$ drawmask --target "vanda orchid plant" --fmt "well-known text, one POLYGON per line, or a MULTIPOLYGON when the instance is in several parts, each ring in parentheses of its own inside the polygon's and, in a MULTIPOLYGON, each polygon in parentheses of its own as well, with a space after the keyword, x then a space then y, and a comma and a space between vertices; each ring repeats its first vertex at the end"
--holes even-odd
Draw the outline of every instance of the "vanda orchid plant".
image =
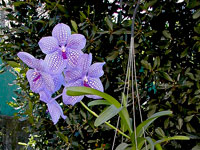
POLYGON ((48 111, 54 124, 58 122, 60 117, 66 120, 67 114, 64 114, 62 109, 56 99, 61 96, 65 105, 74 105, 79 102, 81 103, 84 108, 98 118, 95 121, 95 126, 98 126, 104 123, 126 138, 126 143, 122 143, 116 147, 113 143, 113 149, 115 146, 117 150, 129 149, 136 150, 145 149, 149 149, 153 150, 155 148, 161 150, 162 148, 160 143, 171 140, 188 140, 189 138, 184 136, 164 137, 160 140, 157 141, 144 134, 146 129, 159 117, 172 114, 172 111, 164 111, 156 113, 140 124, 136 127, 133 127, 131 119, 128 112, 125 97, 123 97, 123 102, 122 104, 111 96, 103 92, 104 90, 100 77, 104 74, 103 68, 104 62, 100 62, 92 64, 92 54, 84 54, 81 50, 85 47, 86 41, 85 37, 80 34, 71 34, 71 30, 69 26, 60 22, 53 29, 52 36, 44 37, 38 43, 41 50, 46 55, 43 61, 41 58, 40 60, 25 52, 19 52, 18 57, 32 69, 27 70, 26 76, 30 85, 30 89, 35 93, 39 93, 41 102, 47 103, 48 111), (98 115, 82 102, 84 96, 94 99, 99 99, 104 98, 104 100, 95 100, 90 102, 89 106, 94 105, 110 105, 99 115, 98 115), (121 127, 119 128, 112 125, 107 121, 119 113, 121 121, 121 127), (62 93, 53 98, 52 95, 62 87, 60 86, 64 86, 62 93))

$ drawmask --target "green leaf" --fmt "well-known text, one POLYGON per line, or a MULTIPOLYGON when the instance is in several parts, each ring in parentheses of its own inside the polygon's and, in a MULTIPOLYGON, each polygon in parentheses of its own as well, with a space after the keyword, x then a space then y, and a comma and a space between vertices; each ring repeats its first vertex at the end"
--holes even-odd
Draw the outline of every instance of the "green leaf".
POLYGON ((7 61, 7 62, 11 67, 15 68, 16 67, 20 67, 20 65, 14 61, 7 61))
POLYGON ((195 28, 194 26, 194 31, 199 34, 200 34, 200 26, 196 26, 195 28))
MULTIPOLYGON (((90 94, 92 95, 96 95, 101 97, 108 101, 110 103, 114 105, 116 106, 114 107, 120 108, 121 106, 121 105, 116 99, 111 96, 107 94, 91 88, 85 87, 67 87, 67 91, 66 94, 70 96, 75 96, 86 95, 90 94)), ((121 118, 124 122, 128 128, 129 132, 132 133, 132 130, 129 117, 128 112, 126 108, 123 108, 122 111, 119 112, 119 114, 121 118)))
POLYGON ((151 147, 151 150, 154 150, 154 144, 153 140, 149 137, 144 138, 147 140, 151 147))
MULTIPOLYGON (((139 140, 137 140, 138 144, 138 149, 141 150, 139 149, 144 150, 146 150, 146 146, 142 146, 145 144, 145 140, 149 140, 148 141, 150 144, 147 145, 147 149, 152 149, 153 147, 153 150, 154 150, 154 146, 157 150, 162 150, 162 148, 160 144, 159 143, 155 145, 154 142, 155 144, 156 140, 152 138, 148 137, 145 138, 141 137, 136 138, 139 140)), ((135 146, 133 143, 134 146, 133 146, 135 149, 133 150, 136 150, 135 146)))
POLYGON ((110 32, 108 31, 99 31, 98 34, 108 34, 110 32))
MULTIPOLYGON (((152 30, 148 32, 146 32, 145 31, 144 36, 147 37, 151 36, 156 33, 158 32, 156 30, 152 30)), ((140 40, 139 43, 141 42, 140 40)))
POLYGON ((111 20, 107 17, 105 17, 105 19, 106 23, 111 31, 113 31, 113 24, 111 20))
POLYGON ((190 9, 200 5, 200 2, 196 0, 190 0, 186 1, 187 3, 187 7, 190 8, 190 9))
POLYGON ((154 61, 153 69, 155 69, 155 68, 160 66, 160 57, 156 57, 154 61))
POLYGON ((144 7, 146 10, 150 7, 154 5, 157 1, 158 0, 152 0, 152 1, 145 3, 144 7))
POLYGON ((200 143, 197 144, 197 145, 192 148, 192 150, 199 150, 200 148, 200 143))
POLYGON ((18 1, 19 2, 15 2, 12 4, 16 7, 18 7, 22 5, 26 4, 26 2, 18 1))
POLYGON ((122 95, 122 103, 124 107, 127 107, 127 98, 125 94, 123 92, 122 95))
POLYGON ((98 126, 104 123, 109 120, 116 115, 121 111, 122 107, 121 108, 117 108, 113 105, 112 105, 108 107, 99 115, 99 118, 98 116, 94 123, 95 126, 98 126))
POLYGON ((171 137, 166 137, 162 139, 155 142, 155 146, 157 144, 161 144, 160 143, 172 140, 190 140, 190 138, 186 136, 175 136, 171 137))
POLYGON ((165 137, 165 134, 163 130, 159 127, 157 128, 156 128, 155 132, 161 137, 165 137))
MULTIPOLYGON (((142 148, 145 143, 146 139, 143 137, 138 137, 137 140, 137 146, 139 150, 142 148)), ((133 149, 136 150, 136 148, 135 141, 132 141, 133 144, 132 145, 133 149)))
POLYGON ((57 8, 63 13, 65 14, 66 12, 66 8, 63 6, 59 4, 56 4, 57 8))
POLYGON ((188 124, 187 122, 186 127, 188 132, 196 132, 196 131, 189 122, 188 124))
POLYGON ((195 115, 191 115, 184 118, 185 123, 186 122, 190 122, 190 121, 193 117, 195 115))
MULTIPOLYGON (((143 131, 144 131, 148 128, 150 124, 154 122, 157 118, 162 117, 160 116, 171 115, 172 113, 172 111, 162 111, 154 114, 146 120, 144 121, 136 128, 136 132, 137 137, 141 137, 143 135, 143 131)), ((133 132, 132 134, 134 135, 135 133, 133 132)), ((133 139, 132 139, 133 142, 135 140, 133 139)), ((134 136, 130 136, 133 137, 134 138, 134 136)))
POLYGON ((22 142, 18 142, 19 145, 27 146, 28 144, 22 142))
POLYGON ((116 106, 114 107, 120 108, 121 106, 121 105, 116 99, 109 95, 105 93, 99 91, 92 88, 84 87, 67 87, 67 91, 66 94, 70 96, 75 96, 86 95, 90 94, 91 95, 96 95, 101 97, 105 99, 110 103, 114 105, 116 106))
POLYGON ((146 69, 151 70, 151 64, 149 63, 147 62, 149 61, 143 60, 142 59, 141 63, 146 69))
POLYGON ((71 23, 73 28, 76 33, 78 33, 78 27, 75 21, 71 20, 71 23))
POLYGON ((188 51, 189 47, 188 47, 181 53, 180 57, 182 58, 185 57, 188 53, 188 51))
POLYGON ((131 134, 133 132, 131 124, 129 115, 128 111, 126 107, 123 107, 119 114, 120 115, 122 124, 123 124, 124 128, 128 129, 131 134))
POLYGON ((164 122, 164 129, 168 129, 167 128, 169 124, 169 118, 167 118, 164 122))
POLYGON ((114 51, 110 53, 109 56, 106 57, 107 61, 114 60, 119 54, 119 52, 118 51, 114 51))
POLYGON ((67 137, 62 133, 58 131, 56 131, 56 133, 58 136, 59 137, 65 142, 68 143, 68 137, 67 137))
POLYGON ((115 150, 125 150, 125 148, 126 148, 131 144, 124 143, 120 143, 122 144, 119 144, 115 150))
POLYGON ((161 76, 167 80, 171 82, 174 82, 172 78, 165 72, 160 71, 161 76))
POLYGON ((80 12, 81 18, 82 16, 84 20, 85 19, 87 18, 85 14, 81 11, 80 12))
POLYGON ((183 124, 183 119, 182 118, 178 118, 178 129, 180 130, 182 128, 183 124))
POLYGON ((167 30, 162 31, 163 34, 166 38, 171 39, 172 39, 170 32, 167 30))
POLYGON ((96 100, 89 102, 88 105, 89 106, 102 105, 111 105, 108 101, 104 100, 96 100))
POLYGON ((193 14, 192 18, 193 16, 193 19, 196 19, 200 17, 200 9, 199 9, 193 14))
POLYGON ((125 33, 126 31, 126 29, 122 28, 121 29, 114 31, 112 34, 120 35, 125 33))

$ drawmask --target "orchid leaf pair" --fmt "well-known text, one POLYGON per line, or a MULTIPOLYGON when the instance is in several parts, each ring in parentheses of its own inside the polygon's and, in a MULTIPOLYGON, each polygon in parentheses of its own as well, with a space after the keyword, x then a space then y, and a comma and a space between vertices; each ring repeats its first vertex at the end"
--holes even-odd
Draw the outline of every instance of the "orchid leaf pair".
MULTIPOLYGON (((28 80, 30 85, 30 89, 34 92, 40 94, 40 100, 46 103, 48 107, 49 112, 55 125, 59 121, 60 116, 64 119, 66 118, 60 106, 52 96, 52 94, 59 90, 63 84, 64 87, 62 96, 64 104, 69 105, 67 104, 73 105, 82 100, 84 96, 70 96, 66 95, 66 87, 77 86, 81 86, 90 87, 98 90, 103 92, 103 86, 101 82, 100 78, 104 73, 102 68, 105 63, 96 63, 91 66, 92 60, 92 54, 84 54, 81 50, 85 47, 86 41, 84 36, 80 34, 71 34, 71 30, 69 26, 65 24, 61 23, 54 27, 52 32, 52 36, 43 37, 38 43, 41 50, 46 55, 44 59, 37 59, 33 56, 28 53, 24 52, 19 52, 18 57, 31 68, 27 71, 26 76, 28 80)), ((85 95, 90 98, 99 99, 99 96, 89 95, 85 95)))

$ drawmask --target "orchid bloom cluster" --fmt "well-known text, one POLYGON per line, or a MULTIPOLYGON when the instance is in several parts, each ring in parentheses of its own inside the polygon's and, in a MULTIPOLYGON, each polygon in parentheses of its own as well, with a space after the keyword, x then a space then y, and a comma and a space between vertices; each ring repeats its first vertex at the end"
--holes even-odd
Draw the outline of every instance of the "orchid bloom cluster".
MULTIPOLYGON (((103 92, 103 86, 100 78, 104 73, 102 68, 105 62, 91 64, 92 62, 92 54, 84 54, 81 50, 85 47, 86 41, 85 37, 80 34, 71 34, 71 30, 69 26, 63 23, 59 23, 54 27, 52 32, 52 36, 43 37, 38 43, 41 50, 46 55, 44 59, 37 59, 33 56, 28 53, 24 52, 20 52, 17 54, 20 59, 31 68, 27 71, 26 76, 30 85, 30 89, 34 92, 40 94, 40 100, 47 104, 48 110, 54 124, 56 124, 61 116, 64 120, 66 117, 63 113, 63 111, 58 103, 57 104, 56 98, 52 98, 52 94, 53 94, 61 88, 61 86, 65 86, 62 93, 62 97, 64 104, 69 105, 73 105, 82 100, 84 96, 70 96, 66 95, 66 87, 77 86, 83 86, 93 88, 103 92)), ((99 99, 100 97, 93 95, 84 95, 87 97, 95 99, 99 99)))

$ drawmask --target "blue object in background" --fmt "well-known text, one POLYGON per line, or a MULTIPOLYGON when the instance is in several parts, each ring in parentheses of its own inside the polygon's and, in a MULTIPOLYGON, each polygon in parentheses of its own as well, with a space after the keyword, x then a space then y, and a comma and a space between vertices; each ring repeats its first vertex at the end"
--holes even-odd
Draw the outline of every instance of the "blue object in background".
MULTIPOLYGON (((0 74, 0 115, 4 115, 13 116, 13 114, 17 111, 15 110, 6 103, 12 101, 13 101, 12 97, 16 97, 16 96, 13 91, 17 89, 17 86, 15 85, 10 85, 8 84, 12 84, 13 80, 15 80, 16 77, 11 73, 8 70, 7 72, 0 74)), ((1 59, 0 61, 0 65, 2 63, 1 59)))

